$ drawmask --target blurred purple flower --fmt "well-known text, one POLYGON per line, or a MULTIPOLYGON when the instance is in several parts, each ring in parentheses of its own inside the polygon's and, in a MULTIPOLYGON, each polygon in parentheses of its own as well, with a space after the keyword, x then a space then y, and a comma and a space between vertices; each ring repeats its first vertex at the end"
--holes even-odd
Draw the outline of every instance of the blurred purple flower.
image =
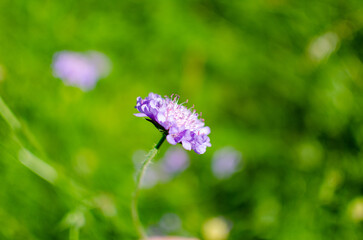
POLYGON ((149 96, 144 99, 140 97, 137 98, 137 103, 135 107, 140 113, 134 115, 138 117, 149 117, 151 121, 158 129, 167 133, 167 141, 171 144, 181 143, 186 150, 190 150, 193 149, 196 153, 201 154, 205 153, 207 147, 211 147, 210 140, 208 136, 210 132, 210 128, 204 125, 204 120, 198 118, 199 114, 197 114, 195 110, 191 113, 191 108, 189 109, 182 105, 185 103, 179 104, 178 105, 179 97, 177 96, 172 99, 173 94, 170 99, 169 97, 162 98, 159 94, 150 93, 149 96))
POLYGON ((212 161, 212 170, 215 176, 220 179, 224 179, 228 178, 234 174, 236 172, 240 170, 241 166, 242 154, 238 151, 236 150, 232 147, 225 147, 215 152, 212 161))
POLYGON ((150 165, 147 169, 141 181, 141 188, 145 188, 146 189, 154 187, 157 183, 158 184, 161 179, 159 178, 161 177, 160 172, 158 168, 158 166, 152 165, 150 165))
POLYGON ((189 156, 186 152, 179 148, 175 147, 172 147, 168 149, 163 158, 161 161, 162 167, 165 172, 171 174, 173 174, 181 172, 188 168, 190 162, 189 160, 189 156))
POLYGON ((81 53, 69 51, 62 51, 55 54, 53 58, 52 69, 53 67, 53 75, 58 78, 62 79, 65 84, 78 87, 85 91, 93 89, 95 85, 100 78, 105 77, 109 74, 111 68, 111 64, 109 58, 102 53, 94 51, 90 51, 85 53, 81 53))

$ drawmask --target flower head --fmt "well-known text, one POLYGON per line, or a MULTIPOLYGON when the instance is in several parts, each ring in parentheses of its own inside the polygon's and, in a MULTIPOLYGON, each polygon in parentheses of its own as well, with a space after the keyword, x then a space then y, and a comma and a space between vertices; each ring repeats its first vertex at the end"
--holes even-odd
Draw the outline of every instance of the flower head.
POLYGON ((139 112, 134 116, 143 117, 148 117, 151 122, 160 130, 164 132, 167 136, 167 141, 171 144, 181 143, 186 150, 190 150, 192 149, 199 154, 203 154, 206 150, 206 148, 211 146, 208 135, 210 132, 210 128, 206 126, 203 119, 198 119, 199 115, 195 110, 191 111, 193 107, 189 109, 184 106, 178 103, 180 97, 176 96, 166 97, 164 98, 157 94, 151 93, 144 100, 140 97, 137 98, 137 103, 135 107, 139 112))
POLYGON ((103 54, 99 52, 94 51, 90 51, 85 53, 81 53, 69 51, 62 51, 55 54, 53 60, 52 69, 53 67, 53 75, 58 78, 62 79, 65 84, 73 86, 77 86, 83 90, 91 90, 95 85, 99 79, 108 75, 110 70, 110 62, 108 58, 103 54))

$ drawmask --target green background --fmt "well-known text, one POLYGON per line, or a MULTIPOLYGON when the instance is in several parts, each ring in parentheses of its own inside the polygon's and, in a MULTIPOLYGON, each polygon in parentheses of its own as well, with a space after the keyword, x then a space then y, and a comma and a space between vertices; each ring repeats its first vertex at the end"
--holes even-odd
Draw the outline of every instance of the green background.
MULTIPOLYGON (((274 0, 236 1, 157 0, 153 1, 78 1, 0 0, 0 94, 4 102, 0 107, 0 239, 69 239, 69 228, 80 226, 80 239, 136 239, 129 208, 134 182, 133 152, 141 149, 147 151, 161 138, 159 132, 145 120, 134 117, 136 97, 145 97, 150 91, 166 96, 175 92, 201 112, 212 132, 210 136, 212 145, 203 156, 188 151, 191 161, 190 167, 171 181, 140 192, 140 208, 142 221, 147 227, 156 224, 165 213, 171 212, 179 215, 184 231, 170 234, 203 237, 202 226, 209 218, 221 216, 231 223, 230 239, 280 239, 284 240, 363 239, 363 162, 362 156, 363 134, 363 4, 361 0, 303 1, 274 0), (53 77, 51 66, 53 54, 62 50, 82 51, 95 50, 105 53, 113 63, 112 72, 108 77, 100 80, 94 90, 87 92, 64 85, 62 81, 53 77), (231 146, 243 153, 243 170, 225 180, 217 180, 211 172, 211 160, 214 152, 225 146, 231 146), (48 182, 24 165, 33 158, 23 152, 24 147, 57 170, 58 177, 53 181, 54 171, 42 165, 33 167, 44 169, 48 182), (102 208, 88 203, 94 198, 118 210, 116 215, 108 216, 102 208), (7 110, 8 106, 20 124, 7 110)), ((165 142, 157 158, 161 158, 170 145, 165 142)))

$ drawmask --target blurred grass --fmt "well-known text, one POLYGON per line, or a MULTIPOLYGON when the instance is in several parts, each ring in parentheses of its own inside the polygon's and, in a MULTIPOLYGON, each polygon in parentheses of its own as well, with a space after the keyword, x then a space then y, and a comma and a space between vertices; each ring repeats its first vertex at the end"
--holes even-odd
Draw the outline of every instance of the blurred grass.
MULTIPOLYGON (((82 212, 85 222, 80 231, 80 239, 136 239, 129 210, 129 205, 134 185, 132 155, 138 149, 148 150, 159 138, 159 133, 148 123, 133 116, 136 96, 145 96, 151 91, 164 95, 176 93, 196 106, 212 129, 211 140, 213 146, 202 156, 190 153, 191 167, 170 182, 143 191, 140 201, 141 218, 147 226, 155 225, 166 212, 173 212, 181 217, 183 230, 175 233, 202 237, 202 226, 211 217, 222 216, 232 223, 230 239, 363 239, 362 215, 359 211, 363 180, 362 148, 363 140, 362 110, 363 10, 361 0, 308 2, 280 0, 248 1, 107 1, 21 1, 1 0, 0 7, 0 95, 15 117, 1 105, 0 132, 0 234, 0 239, 68 239, 69 224, 64 224, 69 214, 82 212), (63 85, 61 81, 52 77, 51 64, 53 53, 64 49, 77 51, 98 50, 109 56, 113 64, 113 70, 109 77, 101 80, 93 91, 87 92, 63 85), (213 176, 210 165, 213 152, 225 146, 232 146, 243 153, 244 169, 229 179, 220 181, 213 176), (50 185, 19 162, 19 151, 24 147, 58 172, 63 180, 50 185), (107 214, 101 206, 116 207, 117 215, 107 214)), ((168 147, 165 143, 159 156, 160 159, 168 147)))

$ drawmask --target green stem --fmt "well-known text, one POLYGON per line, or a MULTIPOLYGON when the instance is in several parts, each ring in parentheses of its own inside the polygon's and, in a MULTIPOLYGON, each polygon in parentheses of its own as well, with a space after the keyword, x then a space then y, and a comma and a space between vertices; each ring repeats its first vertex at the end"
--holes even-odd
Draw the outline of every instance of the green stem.
POLYGON ((146 240, 147 236, 140 220, 137 207, 137 203, 141 182, 143 177, 149 164, 157 154, 158 150, 166 138, 165 132, 160 140, 153 149, 152 148, 148 154, 147 154, 145 159, 140 170, 137 175, 136 180, 136 188, 133 194, 132 199, 131 206, 131 210, 133 222, 137 230, 138 234, 140 238, 146 240))
POLYGON ((155 149, 157 149, 158 150, 161 146, 162 144, 165 140, 167 135, 165 134, 167 133, 163 133, 162 137, 159 141, 155 147, 155 149))

